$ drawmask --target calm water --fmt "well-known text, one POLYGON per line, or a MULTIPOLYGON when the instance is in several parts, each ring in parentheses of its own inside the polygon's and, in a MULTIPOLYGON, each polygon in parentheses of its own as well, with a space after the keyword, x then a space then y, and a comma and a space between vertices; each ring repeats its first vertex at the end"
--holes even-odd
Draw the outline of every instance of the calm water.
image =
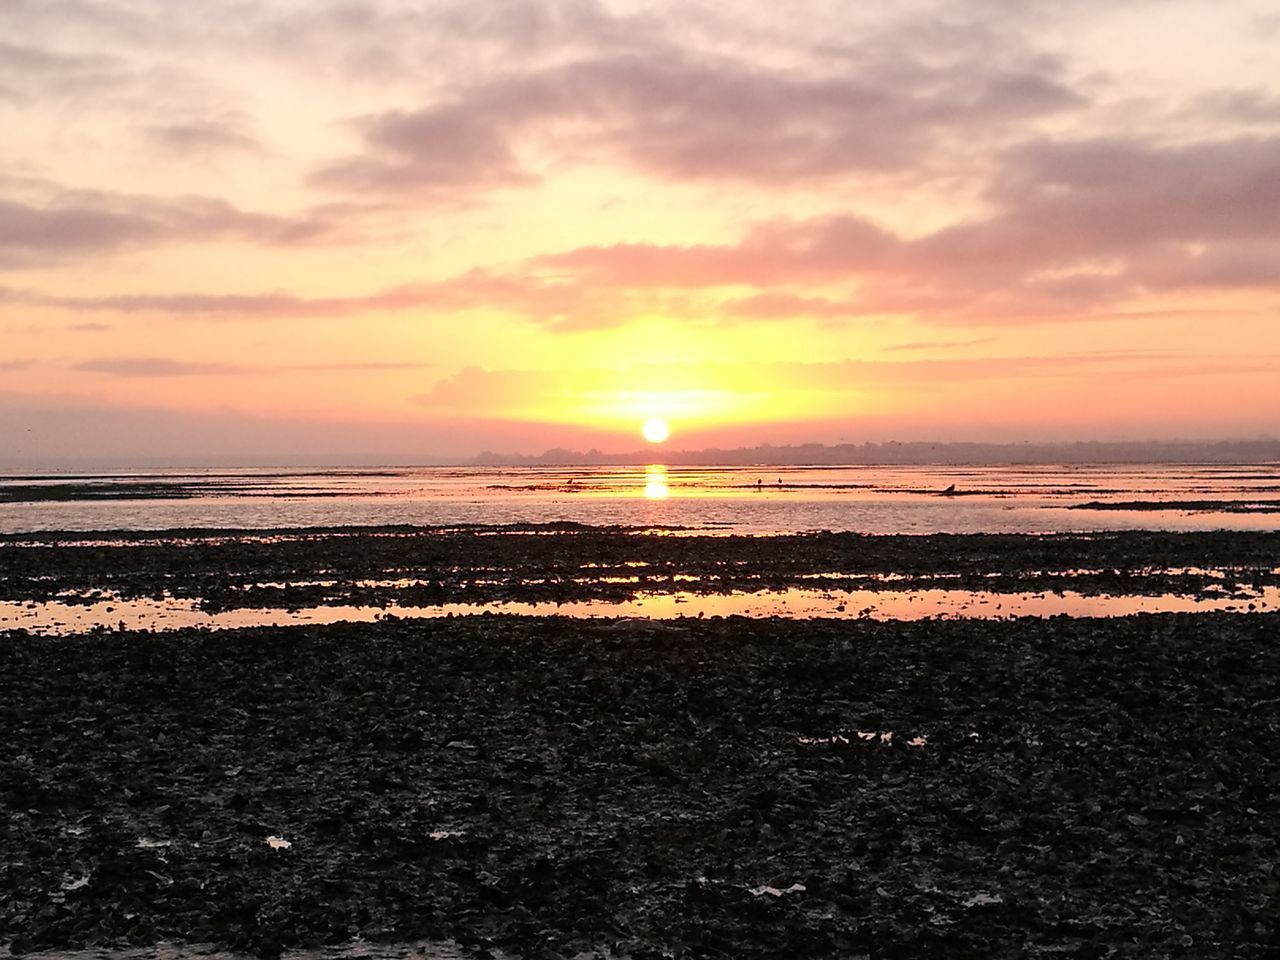
POLYGON ((13 486, 84 484, 120 488, 142 481, 197 494, 187 499, 120 499, 0 503, 0 532, 205 527, 258 528, 317 525, 502 523, 561 521, 642 526, 677 525, 744 533, 781 533, 825 530, 873 533, 1061 532, 1118 529, 1280 529, 1280 510, 1241 512, 1176 506, 1176 501, 1208 501, 1263 506, 1280 499, 1280 464, 1216 465, 945 467, 797 467, 427 468, 383 470, 152 472, 93 477, 0 477, 0 494, 13 486), (1159 501, 1169 509, 1101 511, 1069 508, 1093 502, 1159 501), (953 484, 959 496, 939 495, 953 484))
POLYGON ((72 636, 102 629, 169 631, 186 628, 229 629, 252 627, 376 622, 385 618, 424 619, 491 614, 593 618, 639 618, 662 621, 711 616, 893 620, 956 619, 1006 619, 1016 617, 1121 617, 1139 613, 1268 613, 1280 610, 1280 586, 1249 590, 1244 596, 1166 595, 1157 596, 1084 594, 1072 591, 1005 593, 966 590, 922 589, 894 591, 795 589, 705 594, 683 592, 643 593, 630 600, 610 601, 443 603, 431 606, 384 606, 326 605, 297 608, 245 608, 214 613, 203 611, 197 601, 177 598, 127 600, 115 598, 94 603, 0 602, 0 630, 21 629, 44 635, 72 636))
MULTIPOLYGON (((1280 529, 1280 465, 1096 467, 1020 467, 672 468, 656 465, 628 468, 426 468, 395 470, 166 472, 94 477, 0 477, 0 492, 30 485, 118 493, 145 483, 149 498, 0 503, 0 531, 290 527, 380 524, 441 525, 563 521, 634 526, 682 526, 717 532, 759 534, 830 530, 872 533, 1063 532, 1138 528, 1172 530, 1280 529), (1079 510, 1083 504, 1134 502, 1161 509, 1079 510)), ((1264 612, 1280 609, 1280 589, 1268 586, 1240 595, 1097 596, 1069 592, 1017 594, 909 588, 898 591, 803 589, 710 595, 674 587, 621 602, 445 604, 429 607, 324 606, 299 610, 255 609, 206 614, 196 600, 101 598, 99 602, 0 602, 0 628, 69 635, 101 627, 168 630, 189 626, 224 628, 254 625, 372 621, 386 616, 432 617, 490 612, 664 619, 720 615, 913 619, 929 617, 1120 616, 1138 612, 1264 612)))

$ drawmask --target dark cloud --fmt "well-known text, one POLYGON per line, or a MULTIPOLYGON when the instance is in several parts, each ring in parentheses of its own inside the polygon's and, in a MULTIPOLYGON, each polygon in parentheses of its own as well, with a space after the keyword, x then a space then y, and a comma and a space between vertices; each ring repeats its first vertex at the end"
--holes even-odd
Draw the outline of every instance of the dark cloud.
POLYGON ((419 110, 394 110, 360 120, 364 151, 319 171, 316 179, 325 186, 397 191, 413 186, 444 201, 491 188, 536 183, 538 174, 523 154, 554 147, 567 157, 615 160, 662 179, 741 181, 764 186, 783 186, 870 171, 884 173, 921 160, 944 136, 963 129, 970 138, 996 127, 1081 105, 1083 100, 1056 77, 977 61, 943 70, 917 63, 895 62, 880 73, 864 64, 845 64, 839 72, 773 67, 671 47, 657 55, 624 51, 521 72, 466 87, 419 110))
POLYGON ((232 240, 271 245, 296 245, 320 241, 334 233, 334 225, 320 218, 279 216, 245 211, 223 200, 205 197, 157 198, 85 192, 64 192, 49 204, 39 205, 0 198, 0 266, 21 267, 54 263, 73 257, 165 243, 232 240))
POLYGON ((81 252, 111 250, 131 244, 156 240, 160 226, 150 219, 132 214, 84 206, 71 206, 41 209, 0 199, 0 223, 5 224, 0 236, 0 266, 55 260, 81 252))
POLYGON ((539 178, 523 170, 504 134, 484 118, 469 115, 464 108, 442 109, 429 114, 388 113, 362 123, 367 143, 374 155, 355 157, 328 166, 313 177, 317 184, 357 191, 389 191, 422 190, 432 192, 442 202, 469 203, 475 191, 535 184, 539 178))
POLYGON ((1003 220, 1013 234, 1039 223, 1042 233, 1065 253, 1077 245, 1091 254, 1139 243, 1275 236, 1280 224, 1280 138, 1240 138, 1166 147, 1113 138, 1078 141, 1031 143, 1008 154, 988 193, 994 202, 1010 210, 1003 220))

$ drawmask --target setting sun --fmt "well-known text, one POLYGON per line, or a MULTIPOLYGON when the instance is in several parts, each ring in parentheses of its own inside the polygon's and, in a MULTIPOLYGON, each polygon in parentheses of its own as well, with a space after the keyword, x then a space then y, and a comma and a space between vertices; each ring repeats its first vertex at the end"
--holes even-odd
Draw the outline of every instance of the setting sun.
POLYGON ((644 423, 642 429, 642 433, 645 439, 654 444, 661 443, 670 437, 670 429, 668 423, 664 420, 660 418, 651 418, 644 423))

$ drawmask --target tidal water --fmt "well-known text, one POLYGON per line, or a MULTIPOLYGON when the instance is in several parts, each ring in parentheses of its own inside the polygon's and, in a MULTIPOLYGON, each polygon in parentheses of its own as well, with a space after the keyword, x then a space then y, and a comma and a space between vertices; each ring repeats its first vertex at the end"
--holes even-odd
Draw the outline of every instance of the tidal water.
POLYGON ((872 533, 1079 532, 1122 529, 1189 530, 1280 530, 1280 464, 1223 465, 899 467, 672 467, 656 465, 600 468, 448 468, 174 471, 103 475, 0 476, 0 534, 60 530, 244 528, 403 524, 424 525, 534 523, 568 521, 599 525, 676 526, 744 534, 774 534, 824 530, 872 533))
POLYGON ((489 614, 672 621, 713 616, 887 620, 964 619, 1000 620, 1021 617, 1122 617, 1140 613, 1264 613, 1280 611, 1280 587, 1251 588, 1241 596, 1084 594, 1072 590, 1005 593, 972 590, 922 589, 896 591, 794 589, 706 594, 679 591, 642 593, 629 600, 590 600, 551 602, 442 603, 429 606, 403 605, 323 605, 294 608, 248 608, 208 613, 197 601, 177 598, 108 599, 90 603, 0 601, 0 630, 19 629, 50 636, 75 636, 105 629, 163 631, 196 628, 211 629, 375 622, 385 619, 432 619, 489 614))

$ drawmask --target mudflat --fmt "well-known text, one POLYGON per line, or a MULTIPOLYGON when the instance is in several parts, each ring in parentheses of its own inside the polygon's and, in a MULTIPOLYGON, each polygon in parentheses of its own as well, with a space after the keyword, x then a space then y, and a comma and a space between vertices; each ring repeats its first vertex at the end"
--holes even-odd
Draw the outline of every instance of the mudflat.
POLYGON ((349 604, 381 605, 462 602, 617 600, 652 591, 726 592, 813 587, 818 574, 829 588, 903 590, 934 586, 997 592, 1066 590, 1098 594, 1231 593, 1280 583, 1280 533, 1237 531, 1178 533, 1139 531, 1081 534, 954 534, 875 536, 846 533, 819 533, 764 537, 716 535, 678 528, 642 529, 559 523, 462 527, 347 527, 288 530, 185 530, 150 533, 15 534, 0 537, 0 600, 91 600, 105 593, 121 599, 170 596, 197 600, 207 610, 349 604))
POLYGON ((1280 945, 1278 824, 1280 820, 1280 616, 1197 614, 1118 618, 890 623, 713 618, 672 622, 493 617, 157 635, 112 632, 74 640, 0 634, 0 797, 7 812, 0 838, 0 940, 16 952, 101 944, 210 943, 263 955, 323 943, 452 939, 477 956, 784 957, 1274 957, 1280 945))

